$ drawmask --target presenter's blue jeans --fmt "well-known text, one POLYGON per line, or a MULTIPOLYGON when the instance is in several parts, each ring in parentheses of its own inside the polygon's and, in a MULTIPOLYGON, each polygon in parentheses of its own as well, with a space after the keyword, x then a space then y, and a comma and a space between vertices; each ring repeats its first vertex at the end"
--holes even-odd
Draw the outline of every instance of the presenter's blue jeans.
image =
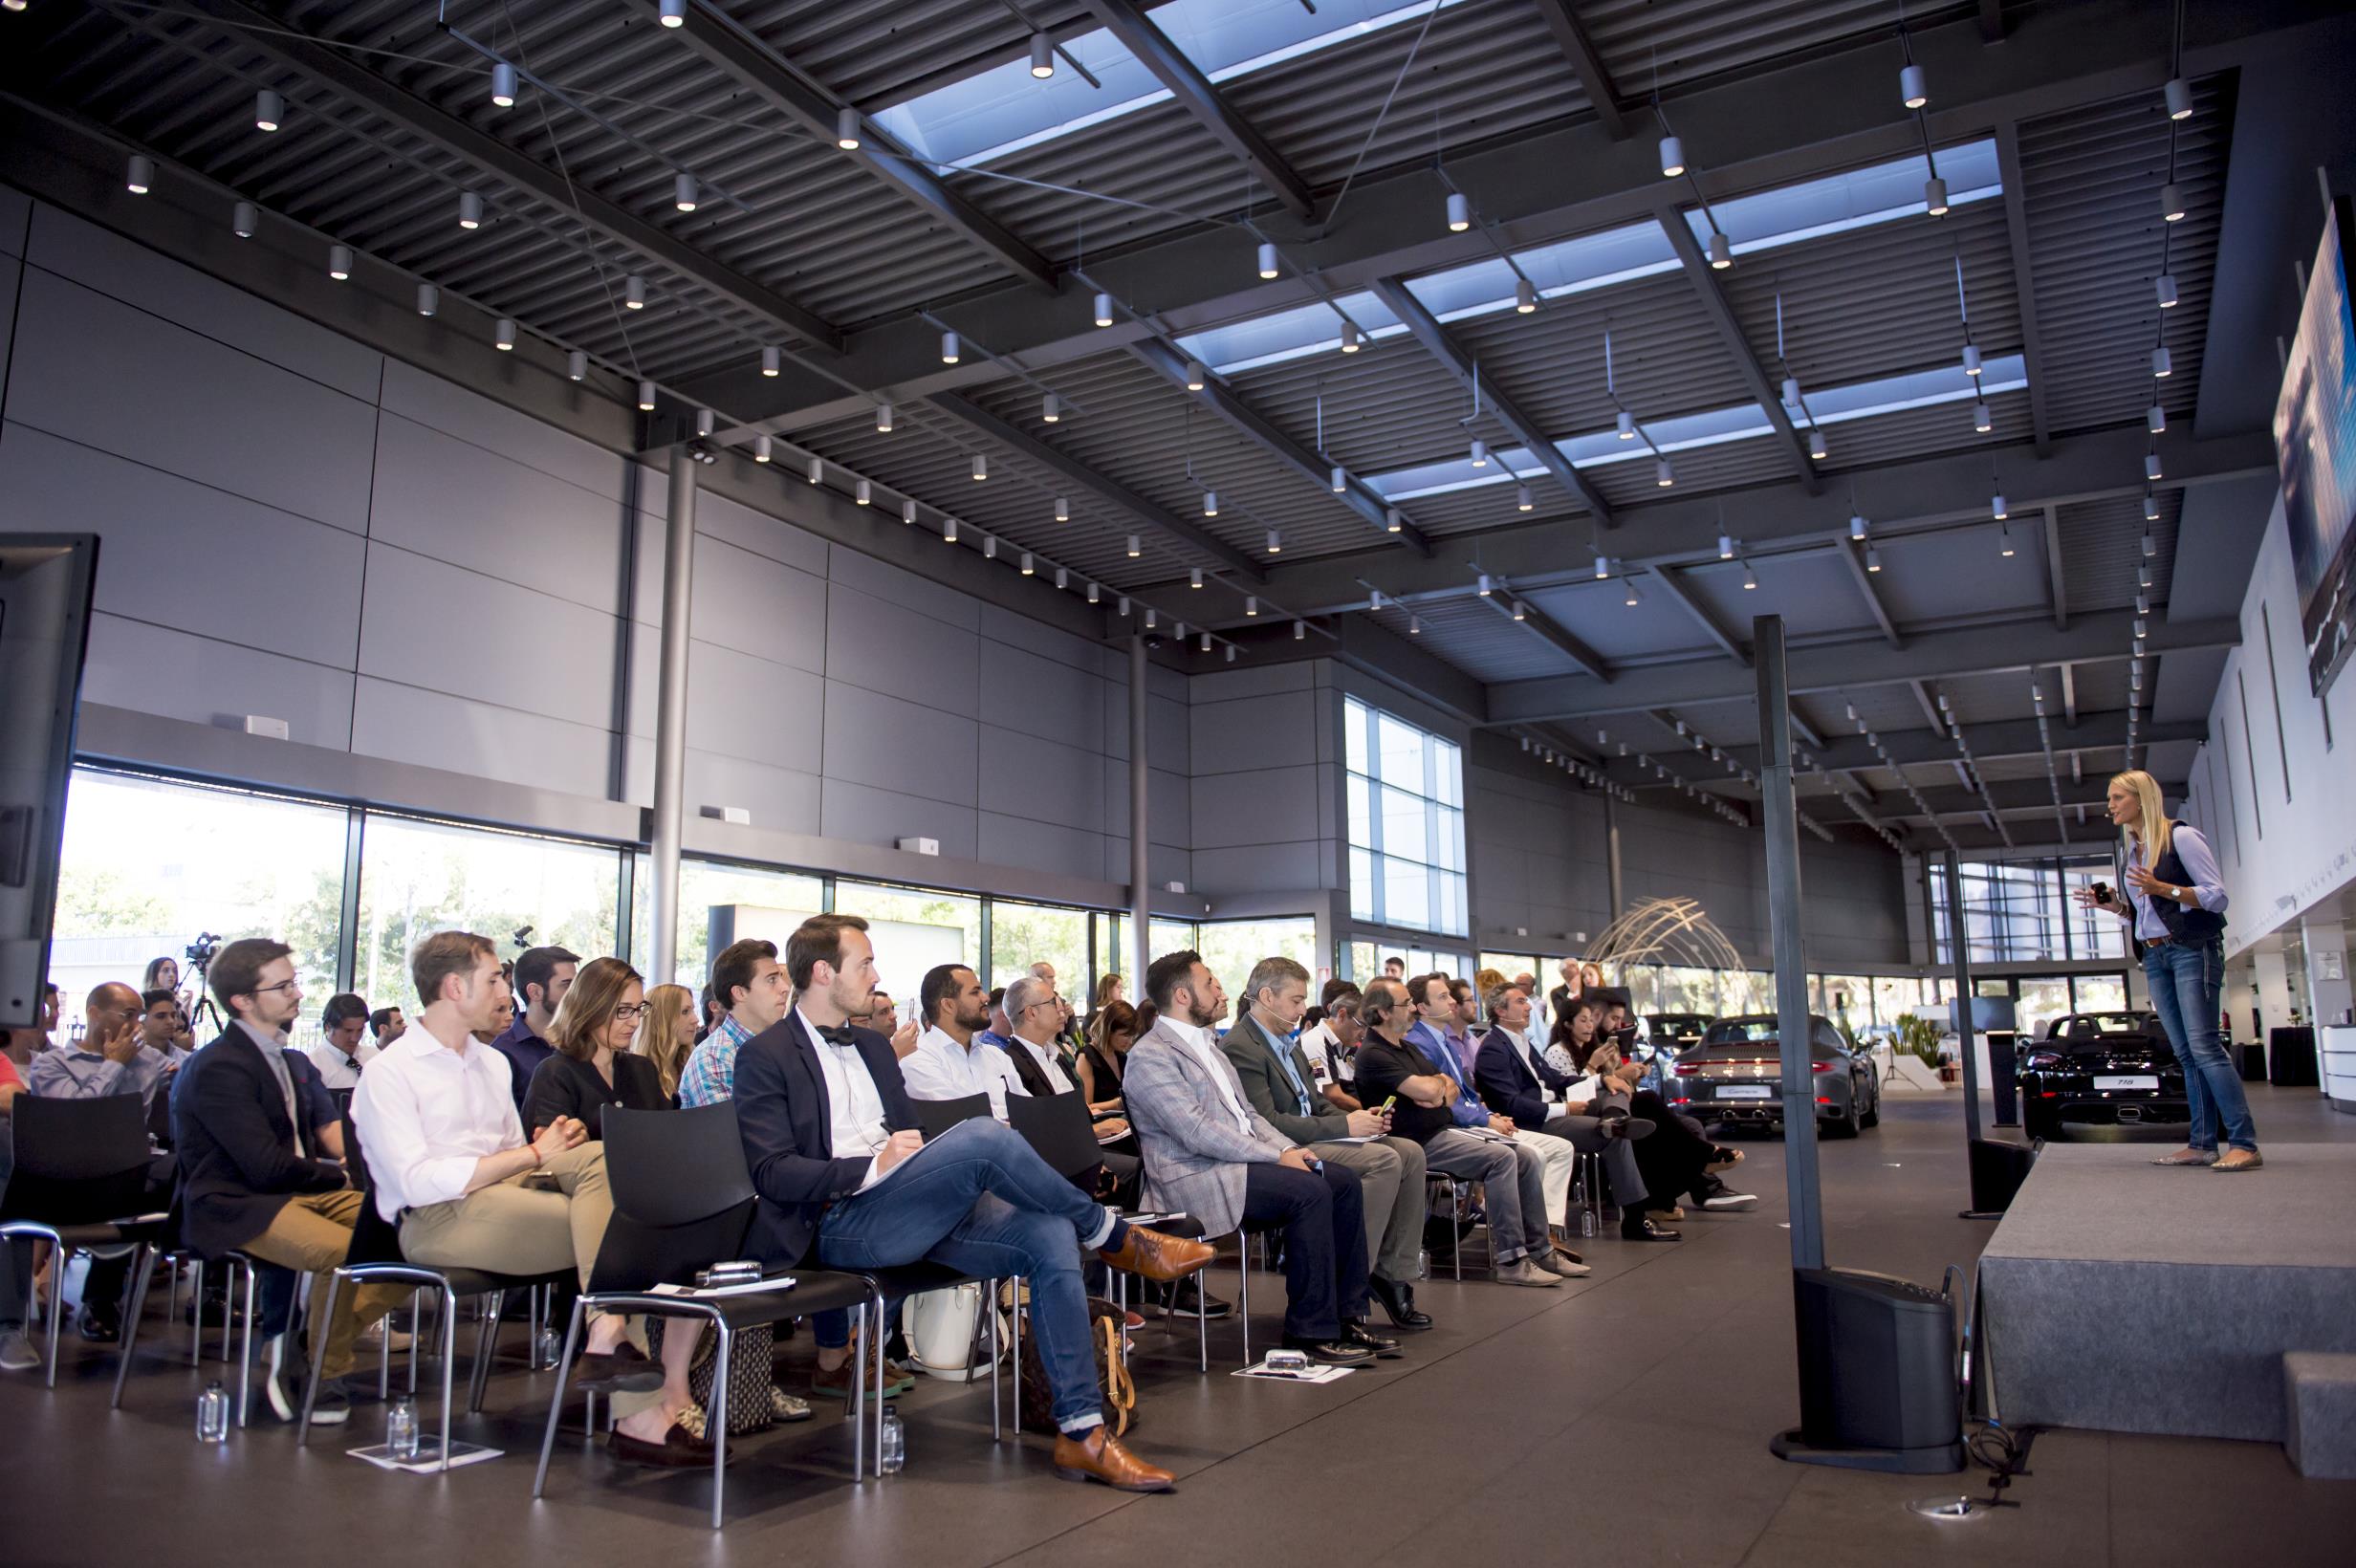
POLYGON ((2237 1069, 2222 1042, 2219 1027, 2223 969, 2221 941, 2213 939, 2189 945, 2177 943, 2147 949, 2142 960, 2155 1011, 2183 1069, 2191 1115, 2190 1147, 2215 1151, 2221 1135, 2230 1146, 2255 1151, 2257 1144, 2255 1126, 2237 1069))
POLYGON ((1052 1389, 1054 1420, 1061 1430, 1075 1433, 1102 1422, 1101 1393, 1091 1355, 1090 1319, 1080 1277, 1080 1249, 1102 1242, 1111 1230, 1111 1214, 1046 1165, 1020 1135, 988 1117, 962 1122, 924 1146, 876 1186, 834 1205, 820 1221, 817 1252, 822 1266, 855 1272, 899 1266, 926 1258, 980 1278, 1023 1277, 1030 1286, 1029 1326, 1052 1389))

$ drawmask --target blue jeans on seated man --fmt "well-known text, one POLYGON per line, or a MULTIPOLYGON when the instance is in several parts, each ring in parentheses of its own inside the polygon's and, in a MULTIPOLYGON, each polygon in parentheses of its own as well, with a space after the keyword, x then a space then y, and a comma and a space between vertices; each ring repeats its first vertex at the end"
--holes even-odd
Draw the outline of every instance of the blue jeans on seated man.
MULTIPOLYGON (((1031 1287, 1029 1327, 1053 1391, 1053 1416, 1059 1429, 1075 1435, 1102 1423, 1102 1399, 1092 1356, 1089 1315, 1080 1277, 1080 1250, 1104 1244, 1114 1227, 1114 1215, 1047 1165, 1019 1135, 990 1118, 974 1118, 931 1140, 876 1186, 832 1206, 820 1220, 815 1256, 821 1266, 854 1272, 899 1266, 927 1259, 981 1278, 1024 1277, 1031 1287)), ((841 1331, 837 1320, 813 1323, 820 1346, 841 1331)))
POLYGON ((2230 1146, 2255 1151, 2258 1137, 2239 1075, 2221 1040, 2219 1026, 2223 969, 2220 938, 2148 948, 2142 960, 2154 1009, 2183 1069, 2191 1117, 2189 1147, 2215 1151, 2221 1135, 2230 1146))

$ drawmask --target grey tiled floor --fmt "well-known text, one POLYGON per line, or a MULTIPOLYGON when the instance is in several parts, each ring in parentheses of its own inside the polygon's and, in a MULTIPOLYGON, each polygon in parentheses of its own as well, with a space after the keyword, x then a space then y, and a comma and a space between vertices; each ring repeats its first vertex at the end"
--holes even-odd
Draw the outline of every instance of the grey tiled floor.
MULTIPOLYGON (((1919 1520, 1903 1504, 1936 1492, 1985 1492, 1985 1471, 1949 1478, 1890 1477, 1786 1466, 1767 1453, 1767 1438, 1797 1419, 1779 1143, 1751 1139, 1736 1182, 1763 1198, 1752 1214, 1690 1219, 1676 1247, 1590 1243, 1593 1277, 1544 1293, 1435 1280, 1421 1295, 1441 1326, 1410 1340, 1411 1358, 1313 1390, 1195 1373, 1191 1337, 1141 1336, 1139 1451, 1181 1473, 1176 1496, 1135 1498, 1057 1480, 1038 1437, 993 1448, 981 1394, 927 1383, 909 1403, 909 1470, 885 1484, 849 1485, 848 1430, 828 1418, 753 1441, 731 1470, 728 1528, 707 1531, 708 1480, 618 1469, 576 1435, 560 1445, 546 1501, 527 1498, 546 1380, 503 1370, 472 1436, 506 1448, 507 1458, 437 1479, 388 1475, 342 1456, 342 1448, 376 1439, 378 1412, 362 1406, 347 1435, 303 1451, 266 1419, 215 1450, 189 1437, 198 1372, 143 1355, 121 1413, 105 1408, 112 1361, 72 1342, 54 1395, 26 1375, 0 1376, 0 1450, 11 1505, 0 1527, 0 1559, 12 1563, 228 1562, 303 1540, 340 1562, 771 1563, 1325 1565, 1468 1567, 1485 1561, 1873 1564, 1973 1558, 2015 1564, 2347 1563, 2356 1535, 2356 1484, 2301 1481, 2276 1447, 2054 1430, 2037 1438, 2013 1508, 1965 1526, 1919 1520)), ((1822 1147, 1829 1261, 1935 1282, 1944 1264, 1969 1264, 1993 1227, 1954 1217, 1965 1200, 1960 1107, 1953 1099, 1895 1102, 1878 1132, 1822 1147)), ((2333 1116, 2310 1092, 2258 1090, 2255 1107, 2266 1141, 2356 1141, 2356 1118, 2333 1116)), ((1272 1335, 1281 1282, 1261 1275, 1254 1302, 1272 1335)), ((807 1338, 784 1347, 788 1386, 801 1372, 807 1338)), ((1213 1329, 1212 1353, 1233 1361, 1234 1331, 1213 1329)), ((2246 1185, 2259 1221, 2270 1176, 2246 1185)))

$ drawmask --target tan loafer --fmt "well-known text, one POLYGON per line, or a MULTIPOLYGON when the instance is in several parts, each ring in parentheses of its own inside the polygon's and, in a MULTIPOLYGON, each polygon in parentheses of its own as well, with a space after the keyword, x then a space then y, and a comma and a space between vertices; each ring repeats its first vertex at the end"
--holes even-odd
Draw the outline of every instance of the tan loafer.
POLYGON ((2261 1168, 2263 1162, 2257 1150, 2234 1148, 2229 1150, 2210 1167, 2213 1171, 2227 1172, 2246 1171, 2261 1168))

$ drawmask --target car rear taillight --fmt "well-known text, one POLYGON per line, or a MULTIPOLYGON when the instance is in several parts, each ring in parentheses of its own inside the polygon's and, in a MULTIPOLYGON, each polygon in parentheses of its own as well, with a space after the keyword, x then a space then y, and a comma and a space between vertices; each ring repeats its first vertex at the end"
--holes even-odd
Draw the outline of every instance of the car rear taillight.
POLYGON ((1680 1062, 1674 1065, 1674 1073, 1679 1076, 1690 1076, 1699 1072, 1703 1069, 1699 1065, 1680 1062))
POLYGON ((1828 1062, 1820 1062, 1813 1065, 1814 1072, 1821 1074, 1829 1073, 1836 1070, 1835 1064, 1828 1062))

